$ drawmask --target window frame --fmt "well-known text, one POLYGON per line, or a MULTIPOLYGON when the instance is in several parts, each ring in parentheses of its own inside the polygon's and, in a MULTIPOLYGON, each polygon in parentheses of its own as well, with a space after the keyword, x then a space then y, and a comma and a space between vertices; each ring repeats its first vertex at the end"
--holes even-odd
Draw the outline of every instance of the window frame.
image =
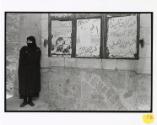
MULTIPOLYGON (((103 13, 98 13, 98 15, 91 16, 90 14, 88 17, 88 13, 84 13, 86 14, 83 16, 77 17, 76 14, 78 13, 72 13, 72 15, 71 16, 63 17, 57 17, 53 16, 50 14, 48 14, 48 57, 57 56, 67 56, 73 58, 85 58, 108 59, 123 59, 128 60, 126 59, 133 60, 138 60, 139 58, 139 45, 140 27, 140 14, 136 13, 124 13, 125 15, 123 16, 109 16, 110 14, 114 14, 114 13, 105 13, 105 12, 103 13), (107 52, 107 42, 108 24, 108 20, 109 18, 124 17, 129 16, 131 15, 136 15, 137 19, 137 27, 136 44, 136 49, 137 53, 135 57, 126 57, 118 58, 108 57, 107 52), (77 20, 79 20, 80 19, 100 19, 100 49, 99 56, 97 57, 88 57, 76 56, 76 51, 77 33, 77 20), (68 54, 51 54, 51 47, 52 49, 51 40, 51 24, 52 20, 63 21, 72 21, 72 36, 71 34, 72 46, 71 44, 72 49, 71 54, 67 55, 68 54)), ((115 14, 124 14, 122 13, 115 13, 115 14)), ((95 14, 94 12, 93 14, 95 14)))

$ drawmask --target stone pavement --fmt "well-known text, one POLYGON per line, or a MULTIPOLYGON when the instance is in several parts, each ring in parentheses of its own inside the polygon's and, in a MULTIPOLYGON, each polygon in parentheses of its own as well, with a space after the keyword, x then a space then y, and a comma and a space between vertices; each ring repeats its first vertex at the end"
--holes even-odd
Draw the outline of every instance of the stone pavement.
POLYGON ((26 105, 26 106, 21 108, 20 105, 22 103, 22 99, 20 99, 16 97, 12 97, 8 99, 7 98, 6 105, 6 110, 9 111, 48 111, 49 109, 49 105, 43 101, 41 100, 37 100, 33 101, 35 105, 36 106, 31 107, 30 105, 26 105))

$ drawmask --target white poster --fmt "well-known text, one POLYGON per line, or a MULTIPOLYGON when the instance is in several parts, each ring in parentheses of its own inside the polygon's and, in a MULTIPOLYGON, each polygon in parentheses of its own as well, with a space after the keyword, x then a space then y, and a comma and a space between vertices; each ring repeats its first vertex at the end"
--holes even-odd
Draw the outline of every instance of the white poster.
POLYGON ((107 47, 109 51, 109 57, 121 58, 126 57, 130 58, 134 58, 134 54, 138 53, 137 52, 136 43, 137 45, 137 17, 135 16, 127 16, 125 17, 117 17, 109 18, 108 23, 107 43, 107 47))
POLYGON ((76 56, 83 57, 98 57, 100 52, 100 19, 80 19, 78 20, 77 21, 77 33, 76 50, 76 56))
POLYGON ((54 21, 54 19, 51 23, 51 28, 52 38, 51 42, 52 46, 51 50, 51 54, 58 54, 56 55, 60 54, 69 55, 71 54, 71 42, 72 26, 72 22, 70 21, 54 21))

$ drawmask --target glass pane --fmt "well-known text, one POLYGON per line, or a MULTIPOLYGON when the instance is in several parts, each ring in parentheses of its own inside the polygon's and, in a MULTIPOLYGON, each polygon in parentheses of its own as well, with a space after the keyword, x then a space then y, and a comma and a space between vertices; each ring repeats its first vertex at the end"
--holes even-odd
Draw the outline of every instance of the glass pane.
POLYGON ((135 16, 117 17, 113 18, 109 18, 108 23, 107 43, 107 52, 109 57, 116 58, 135 58, 135 56, 137 52, 137 47, 136 49, 137 41, 137 17, 135 14, 135 16))
POLYGON ((70 21, 61 21, 53 20, 51 23, 51 32, 53 36, 51 42, 52 45, 51 50, 51 54, 58 55, 62 54, 66 55, 70 55, 71 53, 71 42, 72 26, 72 22, 70 21))
POLYGON ((99 19, 78 19, 77 22, 77 33, 76 50, 76 56, 79 57, 99 57, 100 49, 100 26, 101 20, 99 19))

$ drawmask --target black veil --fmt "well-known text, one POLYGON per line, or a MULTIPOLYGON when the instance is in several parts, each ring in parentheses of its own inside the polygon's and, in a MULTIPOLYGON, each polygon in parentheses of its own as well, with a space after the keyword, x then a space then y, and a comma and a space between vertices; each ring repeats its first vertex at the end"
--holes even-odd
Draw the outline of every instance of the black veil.
POLYGON ((31 43, 27 43, 27 46, 30 48, 35 48, 33 49, 37 48, 36 41, 35 37, 34 36, 30 36, 28 37, 27 38, 27 42, 29 40, 33 42, 31 43))

